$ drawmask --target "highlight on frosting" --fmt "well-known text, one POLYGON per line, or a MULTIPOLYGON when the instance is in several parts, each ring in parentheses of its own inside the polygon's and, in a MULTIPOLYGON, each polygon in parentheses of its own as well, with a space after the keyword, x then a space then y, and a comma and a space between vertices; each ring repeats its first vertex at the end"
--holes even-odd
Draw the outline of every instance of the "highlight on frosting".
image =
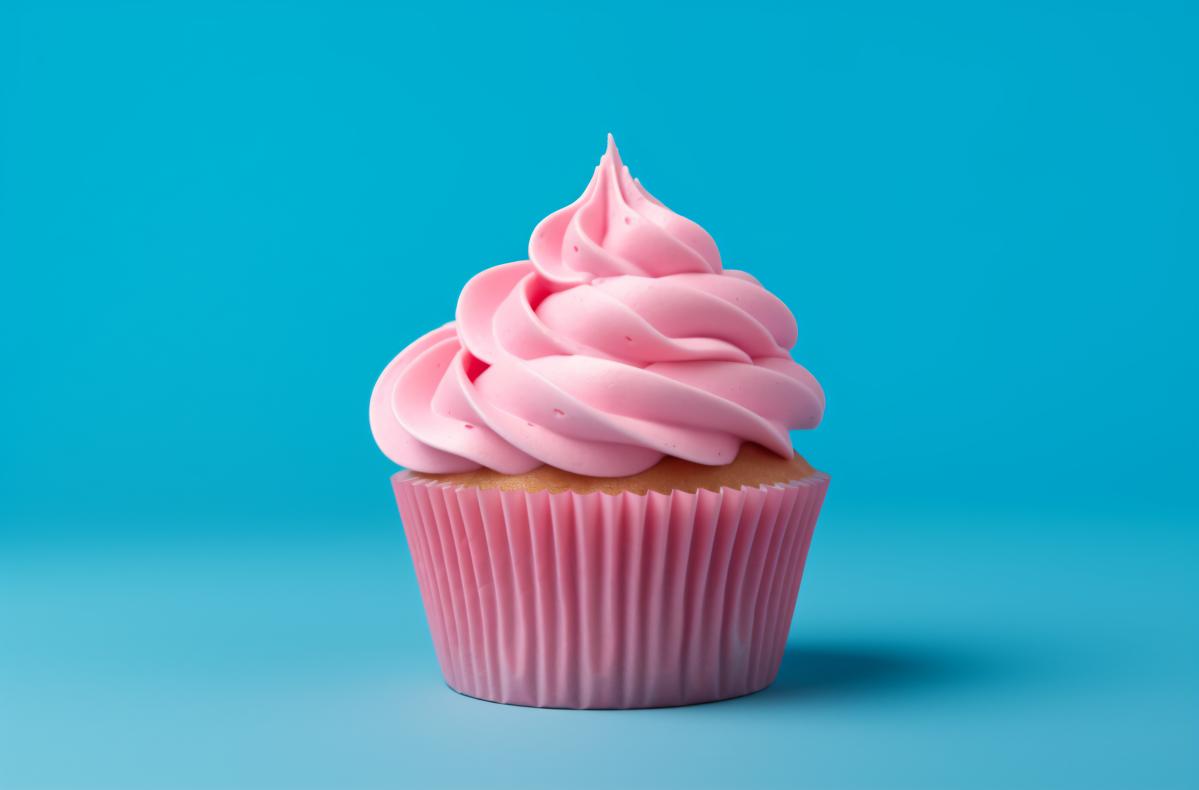
POLYGON ((712 466, 730 463, 744 441, 754 442, 788 458, 793 454, 788 431, 816 427, 824 411, 824 395, 816 379, 789 356, 796 341, 796 322, 784 304, 747 273, 724 269, 715 242, 699 225, 667 209, 632 178, 609 134, 608 147, 581 198, 538 223, 530 241, 530 259, 487 269, 468 282, 459 298, 455 320, 413 342, 383 370, 370 399, 370 423, 375 440, 386 455, 401 466, 428 473, 454 473, 486 467, 505 474, 520 474, 545 464, 588 476, 626 476, 645 470, 667 455, 712 466))

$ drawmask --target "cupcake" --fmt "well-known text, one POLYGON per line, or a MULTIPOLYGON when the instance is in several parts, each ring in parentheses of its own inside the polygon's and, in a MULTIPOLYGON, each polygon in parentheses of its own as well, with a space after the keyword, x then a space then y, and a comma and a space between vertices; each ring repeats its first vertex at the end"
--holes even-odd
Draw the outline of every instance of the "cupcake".
POLYGON ((632 178, 609 135, 607 149, 580 199, 546 217, 533 231, 527 260, 495 266, 470 279, 460 294, 454 321, 414 341, 383 370, 370 398, 370 426, 381 451, 404 468, 392 478, 438 660, 448 686, 466 695, 502 703, 561 708, 640 708, 707 702, 751 693, 769 685, 778 672, 814 526, 829 479, 793 451, 789 431, 818 425, 825 401, 817 380, 790 357, 797 325, 788 308, 748 273, 724 268, 715 242, 700 226, 665 207, 632 178))

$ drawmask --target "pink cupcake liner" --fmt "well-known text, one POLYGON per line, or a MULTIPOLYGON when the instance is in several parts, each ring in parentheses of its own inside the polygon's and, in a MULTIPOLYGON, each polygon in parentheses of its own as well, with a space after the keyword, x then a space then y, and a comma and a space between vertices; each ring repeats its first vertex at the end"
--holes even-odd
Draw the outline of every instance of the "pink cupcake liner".
POLYGON ((438 659, 448 686, 466 695, 502 703, 561 708, 634 708, 682 705, 736 697, 766 688, 778 672, 813 531, 829 478, 820 473, 789 484, 711 491, 610 495, 486 490, 432 482, 401 472, 392 477, 438 659))

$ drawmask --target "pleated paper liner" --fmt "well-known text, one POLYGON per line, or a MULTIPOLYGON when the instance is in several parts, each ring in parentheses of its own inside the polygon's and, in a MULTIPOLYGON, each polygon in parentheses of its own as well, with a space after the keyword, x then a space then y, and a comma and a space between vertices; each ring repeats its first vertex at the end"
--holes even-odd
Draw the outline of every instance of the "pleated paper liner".
POLYGON ((778 673, 812 532, 830 478, 820 473, 789 484, 710 491, 611 495, 487 490, 432 482, 401 472, 392 477, 438 659, 448 686, 466 695, 502 703, 559 708, 633 708, 675 706, 736 697, 767 687, 778 673))

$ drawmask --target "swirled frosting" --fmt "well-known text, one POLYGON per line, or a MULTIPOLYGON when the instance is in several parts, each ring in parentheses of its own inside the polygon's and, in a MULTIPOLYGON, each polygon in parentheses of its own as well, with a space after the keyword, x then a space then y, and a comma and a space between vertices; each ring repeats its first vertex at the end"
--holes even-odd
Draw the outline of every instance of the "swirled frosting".
POLYGON ((668 456, 714 466, 732 462, 743 442, 752 442, 791 458, 790 430, 816 427, 823 413, 824 395, 816 379, 789 356, 796 339, 796 321, 786 306, 746 272, 724 269, 715 242, 699 225, 669 210, 631 177, 609 135, 607 149, 580 199, 540 221, 530 240, 530 259, 489 268, 469 281, 460 295, 455 320, 408 345, 383 371, 370 398, 370 425, 380 449, 397 464, 426 473, 456 473, 484 467, 506 474, 520 474, 545 464, 578 474, 607 477, 634 475, 668 456))

